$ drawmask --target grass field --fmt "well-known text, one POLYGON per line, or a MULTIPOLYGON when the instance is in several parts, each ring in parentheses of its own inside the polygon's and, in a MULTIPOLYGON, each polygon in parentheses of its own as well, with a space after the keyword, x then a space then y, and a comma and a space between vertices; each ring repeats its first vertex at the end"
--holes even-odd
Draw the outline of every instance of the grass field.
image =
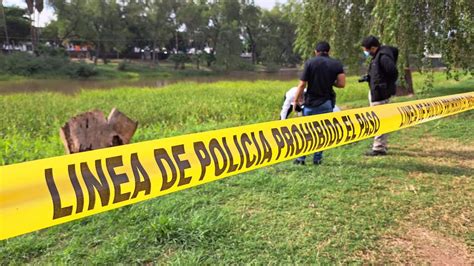
MULTIPOLYGON (((390 134, 390 155, 382 158, 367 158, 361 155, 369 148, 369 140, 326 151, 324 165, 316 167, 311 165, 299 167, 287 162, 69 223, 0 242, 0 264, 32 263, 37 264, 54 263, 80 264, 104 263, 172 263, 176 264, 281 263, 380 262, 426 262, 456 264, 473 262, 474 242, 473 207, 474 193, 473 177, 474 173, 474 112, 471 111, 390 134)), ((57 129, 69 118, 78 113, 96 108, 107 112, 114 106, 141 123, 133 142, 277 119, 284 92, 297 83, 291 82, 269 81, 247 82, 221 82, 210 84, 181 83, 158 89, 119 88, 107 91, 83 91, 73 96, 53 93, 18 94, 0 96, 0 165, 59 155, 64 153, 57 129)), ((435 88, 426 95, 396 98, 400 101, 474 91, 474 79, 465 78, 459 82, 447 80, 440 74, 435 77, 435 88)), ((346 89, 338 90, 338 103, 343 109, 366 106, 367 88, 351 77, 346 89)), ((415 74, 415 88, 420 89, 424 77, 415 74)))

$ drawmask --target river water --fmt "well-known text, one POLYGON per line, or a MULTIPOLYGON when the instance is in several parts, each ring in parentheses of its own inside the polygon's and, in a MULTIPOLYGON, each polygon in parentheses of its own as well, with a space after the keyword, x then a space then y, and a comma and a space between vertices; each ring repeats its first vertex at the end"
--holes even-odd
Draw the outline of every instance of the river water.
POLYGON ((159 88, 171 84, 182 82, 186 82, 209 83, 221 81, 245 81, 268 80, 275 80, 284 81, 295 80, 295 86, 299 76, 297 70, 284 70, 274 73, 250 72, 233 72, 228 74, 222 75, 201 76, 173 78, 163 78, 159 79, 155 78, 138 79, 98 80, 79 80, 57 79, 6 81, 0 81, 0 94, 25 93, 46 91, 57 92, 68 94, 73 94, 83 89, 111 89, 119 87, 142 87, 159 88))

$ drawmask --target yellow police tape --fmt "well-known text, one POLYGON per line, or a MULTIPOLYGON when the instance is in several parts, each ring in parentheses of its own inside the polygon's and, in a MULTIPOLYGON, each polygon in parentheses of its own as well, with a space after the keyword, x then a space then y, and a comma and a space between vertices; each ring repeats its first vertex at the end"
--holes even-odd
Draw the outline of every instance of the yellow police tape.
POLYGON ((0 167, 0 239, 8 238, 142 201, 185 189, 315 152, 335 147, 457 113, 474 109, 474 92, 464 94, 350 110, 314 116, 262 123, 180 136, 156 140, 10 165, 0 167))

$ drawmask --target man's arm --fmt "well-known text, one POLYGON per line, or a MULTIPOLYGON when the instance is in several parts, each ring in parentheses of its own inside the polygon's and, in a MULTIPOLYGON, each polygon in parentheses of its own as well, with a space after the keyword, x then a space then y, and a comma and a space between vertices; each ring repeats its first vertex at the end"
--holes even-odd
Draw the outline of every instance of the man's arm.
POLYGON ((293 108, 295 112, 296 105, 301 105, 301 104, 303 101, 303 92, 307 82, 302 80, 301 79, 298 85, 294 100, 293 101, 293 108))
POLYGON ((337 78, 334 85, 335 86, 339 88, 344 88, 346 83, 346 80, 345 73, 341 73, 337 75, 337 78))

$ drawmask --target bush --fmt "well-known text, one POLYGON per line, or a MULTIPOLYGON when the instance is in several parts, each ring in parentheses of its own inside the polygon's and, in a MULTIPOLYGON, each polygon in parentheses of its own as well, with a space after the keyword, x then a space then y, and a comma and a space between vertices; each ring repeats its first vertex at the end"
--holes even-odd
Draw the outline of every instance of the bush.
POLYGON ((236 70, 247 71, 255 71, 255 65, 250 62, 240 59, 237 64, 236 66, 236 70))
POLYGON ((256 66, 251 63, 240 58, 234 58, 236 59, 232 61, 227 65, 224 64, 226 63, 219 62, 213 65, 212 68, 215 71, 219 72, 236 71, 255 71, 256 67, 256 66))
POLYGON ((181 52, 176 53, 178 54, 174 54, 169 57, 169 60, 175 63, 175 69, 185 69, 185 63, 189 62, 190 61, 189 57, 185 54, 181 52))
POLYGON ((14 53, 10 55, 4 55, 0 57, 0 71, 3 73, 16 75, 29 76, 37 72, 41 68, 41 64, 36 58, 36 57, 30 54, 26 53, 14 53))
POLYGON ((2 73, 9 74, 25 76, 31 76, 37 74, 60 74, 61 71, 63 71, 65 65, 69 64, 68 58, 60 56, 37 56, 27 53, 19 52, 21 53, 14 53, 10 55, 4 55, 0 57, 0 70, 2 73))
POLYGON ((270 62, 266 64, 265 69, 266 72, 273 73, 278 72, 280 69, 280 65, 277 65, 279 64, 272 62, 270 62))
POLYGON ((39 45, 37 48, 36 53, 41 56, 57 57, 61 57, 65 58, 68 56, 65 49, 60 47, 54 47, 43 45, 39 45))
POLYGON ((79 77, 80 78, 86 78, 97 75, 99 73, 98 72, 94 65, 85 63, 86 62, 81 62, 79 63, 71 63, 68 65, 67 72, 68 75, 73 78, 79 77))
POLYGON ((43 54, 41 51, 39 57, 29 53, 20 52, 7 55, 0 55, 0 73, 13 75, 30 76, 38 75, 59 76, 67 75, 71 77, 77 77, 86 78, 92 76, 99 74, 98 73, 94 66, 87 64, 84 62, 78 63, 72 62, 66 57, 60 54, 53 56, 47 54, 50 53, 45 50, 43 54))
POLYGON ((40 66, 41 67, 37 70, 39 74, 40 73, 61 74, 62 74, 64 66, 67 66, 70 62, 70 61, 67 57, 59 56, 51 56, 43 55, 45 56, 40 56, 36 57, 36 60, 40 66))
POLYGON ((214 54, 212 53, 203 53, 204 57, 204 61, 205 60, 208 67, 210 67, 216 60, 216 58, 214 54))
POLYGON ((120 62, 117 67, 117 70, 121 71, 125 71, 130 70, 130 64, 125 60, 124 60, 120 62))

